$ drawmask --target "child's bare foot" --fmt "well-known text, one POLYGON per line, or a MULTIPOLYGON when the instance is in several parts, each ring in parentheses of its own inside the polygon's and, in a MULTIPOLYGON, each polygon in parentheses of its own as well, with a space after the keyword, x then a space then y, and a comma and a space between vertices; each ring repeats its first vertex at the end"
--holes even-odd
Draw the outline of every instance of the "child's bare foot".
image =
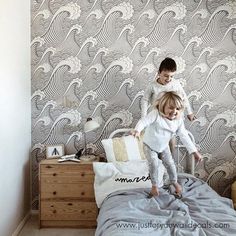
POLYGON ((149 196, 150 198, 154 196, 159 196, 159 190, 157 186, 152 186, 151 192, 150 192, 149 196))
POLYGON ((181 195, 182 191, 182 188, 180 184, 176 182, 176 183, 173 184, 175 188, 176 191, 175 191, 177 195, 181 195))

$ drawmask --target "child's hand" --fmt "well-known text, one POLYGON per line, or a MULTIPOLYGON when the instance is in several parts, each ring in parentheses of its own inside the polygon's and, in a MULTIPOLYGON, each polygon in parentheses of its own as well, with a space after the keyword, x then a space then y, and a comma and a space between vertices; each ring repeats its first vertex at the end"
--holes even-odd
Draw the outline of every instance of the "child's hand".
POLYGON ((129 133, 133 136, 139 138, 140 137, 140 133, 138 131, 134 130, 133 130, 129 133))
POLYGON ((187 114, 187 119, 188 117, 189 121, 193 121, 193 120, 197 119, 195 115, 193 113, 188 115, 187 114))
POLYGON ((198 152, 194 152, 193 155, 195 159, 197 162, 201 162, 202 160, 203 159, 201 154, 197 151, 198 152))
POLYGON ((159 194, 159 190, 157 186, 152 186, 151 192, 149 194, 149 198, 150 198, 154 196, 159 196, 160 192, 159 194))

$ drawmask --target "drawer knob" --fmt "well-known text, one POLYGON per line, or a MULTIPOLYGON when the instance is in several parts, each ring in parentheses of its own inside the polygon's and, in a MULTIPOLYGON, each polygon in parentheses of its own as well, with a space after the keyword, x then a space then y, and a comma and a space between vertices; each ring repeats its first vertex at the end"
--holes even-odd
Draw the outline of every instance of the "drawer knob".
POLYGON ((81 176, 84 177, 85 175, 85 173, 81 173, 81 176))
POLYGON ((54 190, 53 195, 56 195, 57 192, 55 191, 54 190))
POLYGON ((53 172, 53 176, 56 176, 58 174, 54 173, 53 172))
POLYGON ((68 203, 68 205, 72 206, 73 204, 72 203, 68 203))
POLYGON ((82 210, 81 213, 84 214, 85 212, 85 210, 82 210))
POLYGON ((48 165, 47 164, 46 168, 52 168, 52 166, 48 165))
POLYGON ((54 215, 57 211, 55 210, 53 210, 54 215))
POLYGON ((81 192, 81 195, 85 195, 85 192, 81 192))

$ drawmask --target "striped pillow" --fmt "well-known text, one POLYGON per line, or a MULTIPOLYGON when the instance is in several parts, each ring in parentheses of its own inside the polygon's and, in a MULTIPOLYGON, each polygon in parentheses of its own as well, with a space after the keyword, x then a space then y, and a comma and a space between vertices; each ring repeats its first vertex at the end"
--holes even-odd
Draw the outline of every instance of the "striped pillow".
POLYGON ((144 160, 145 156, 143 150, 143 145, 142 141, 130 135, 129 136, 125 136, 117 138, 107 139, 105 139, 101 141, 103 145, 106 155, 107 161, 110 162, 121 161, 140 160, 144 160))

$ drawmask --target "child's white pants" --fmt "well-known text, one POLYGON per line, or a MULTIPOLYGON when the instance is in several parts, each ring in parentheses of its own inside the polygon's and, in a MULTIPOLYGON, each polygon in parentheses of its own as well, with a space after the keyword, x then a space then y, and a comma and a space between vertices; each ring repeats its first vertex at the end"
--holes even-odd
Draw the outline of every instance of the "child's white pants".
POLYGON ((162 185, 159 183, 163 183, 163 177, 164 173, 163 166, 164 165, 167 170, 168 176, 169 174, 169 179, 170 183, 176 183, 177 181, 177 173, 175 164, 171 154, 169 146, 161 153, 161 161, 158 157, 158 153, 153 150, 148 146, 144 143, 144 150, 146 158, 147 158, 150 176, 152 184, 158 186, 162 185))

